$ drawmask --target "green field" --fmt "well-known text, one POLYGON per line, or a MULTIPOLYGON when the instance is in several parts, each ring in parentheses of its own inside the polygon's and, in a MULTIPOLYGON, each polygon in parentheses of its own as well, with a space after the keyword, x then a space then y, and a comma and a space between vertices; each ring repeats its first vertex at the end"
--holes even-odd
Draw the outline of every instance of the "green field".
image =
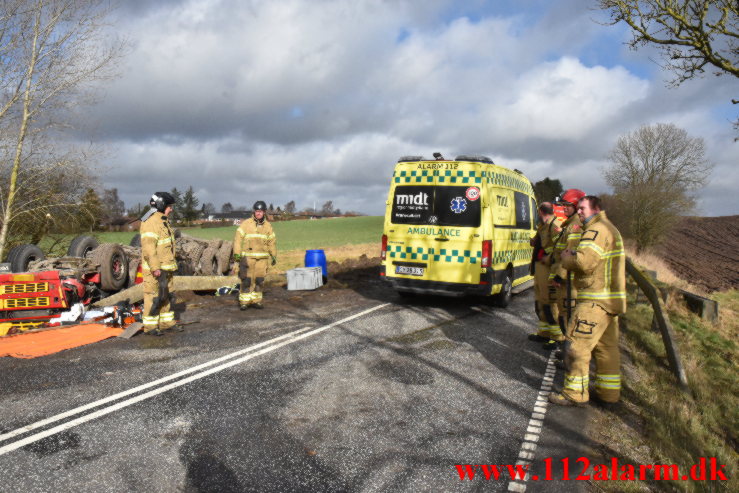
MULTIPOLYGON (((362 217, 285 221, 272 223, 277 237, 278 251, 321 249, 326 247, 379 242, 382 234, 383 222, 383 216, 362 216, 362 217)), ((219 228, 180 228, 183 233, 194 237, 206 239, 220 239, 232 241, 237 227, 221 227, 219 228)), ((40 245, 42 249, 48 256, 52 255, 56 256, 65 254, 71 237, 66 238, 47 238, 40 245)), ((100 232, 91 234, 101 242, 113 242, 127 245, 137 232, 100 232)))

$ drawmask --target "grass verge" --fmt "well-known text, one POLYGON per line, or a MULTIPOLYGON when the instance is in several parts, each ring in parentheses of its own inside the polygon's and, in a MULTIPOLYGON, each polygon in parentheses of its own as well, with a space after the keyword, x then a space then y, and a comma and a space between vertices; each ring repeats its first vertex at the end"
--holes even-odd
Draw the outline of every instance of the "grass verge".
POLYGON ((628 312, 622 323, 623 330, 622 345, 624 384, 621 407, 615 411, 597 410, 590 428, 594 439, 602 444, 600 450, 592 451, 599 463, 618 456, 620 464, 677 464, 681 476, 702 458, 715 457, 719 464, 726 464, 724 470, 729 481, 653 480, 630 482, 597 482, 597 488, 604 491, 681 491, 692 492, 739 491, 738 465, 739 421, 739 380, 737 374, 738 346, 735 339, 739 331, 739 291, 734 290, 713 295, 721 307, 720 321, 715 325, 705 322, 690 312, 679 302, 671 298, 668 302, 669 317, 676 335, 680 356, 689 380, 690 394, 683 393, 678 389, 675 377, 670 370, 660 333, 651 329, 653 311, 649 304, 636 304, 631 297, 628 312))

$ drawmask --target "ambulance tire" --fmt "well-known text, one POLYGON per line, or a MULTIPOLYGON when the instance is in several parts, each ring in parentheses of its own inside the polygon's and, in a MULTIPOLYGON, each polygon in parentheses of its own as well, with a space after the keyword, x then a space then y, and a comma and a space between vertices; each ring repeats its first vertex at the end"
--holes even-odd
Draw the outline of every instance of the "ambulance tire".
POLYGON ((129 246, 134 247, 141 247, 141 235, 137 233, 130 241, 129 246))
POLYGON ((99 246, 97 239, 91 236, 83 235, 77 237, 72 240, 68 249, 67 254, 68 256, 73 257, 85 258, 93 250, 99 246))
POLYGON ((94 250, 91 255, 93 262, 99 265, 100 280, 100 288, 105 291, 116 292, 126 287, 129 272, 128 259, 121 245, 114 243, 104 243, 94 250))
POLYGON ((15 273, 27 272, 29 264, 33 261, 44 260, 45 256, 42 251, 37 245, 29 244, 16 246, 17 249, 11 260, 10 258, 11 267, 11 271, 15 273))
POLYGON ((502 308, 506 308, 510 302, 512 297, 512 291, 513 273, 511 268, 509 267, 506 271, 503 281, 502 291, 493 296, 493 304, 498 307, 502 308))

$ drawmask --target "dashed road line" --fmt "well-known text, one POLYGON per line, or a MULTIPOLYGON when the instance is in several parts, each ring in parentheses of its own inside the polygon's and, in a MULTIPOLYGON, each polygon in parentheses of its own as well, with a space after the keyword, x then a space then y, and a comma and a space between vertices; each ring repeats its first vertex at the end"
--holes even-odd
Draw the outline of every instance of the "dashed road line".
POLYGON ((548 359, 541 386, 539 390, 518 457, 516 464, 527 468, 527 471, 523 479, 518 479, 510 481, 508 485, 508 491, 520 493, 525 492, 527 487, 526 483, 529 478, 528 468, 530 468, 536 451, 543 426, 543 421, 545 417, 548 404, 548 398, 551 392, 556 371, 554 355, 555 351, 551 351, 548 359))

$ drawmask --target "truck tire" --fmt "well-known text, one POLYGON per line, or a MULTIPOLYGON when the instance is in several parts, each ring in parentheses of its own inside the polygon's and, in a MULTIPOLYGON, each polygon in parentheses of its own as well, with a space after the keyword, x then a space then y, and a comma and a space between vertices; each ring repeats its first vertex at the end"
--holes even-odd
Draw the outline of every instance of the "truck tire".
POLYGON ((73 239, 68 249, 67 256, 74 257, 85 258, 90 252, 99 246, 97 239, 91 236, 82 235, 73 239))
POLYGON ((99 269, 101 281, 101 290, 108 291, 114 292, 123 289, 126 285, 128 278, 128 259, 121 245, 113 243, 104 243, 94 250, 91 255, 92 261, 99 265, 99 269))
POLYGON ((29 244, 23 244, 25 245, 20 245, 14 248, 15 252, 12 259, 10 259, 11 267, 11 271, 15 273, 27 272, 29 264, 33 261, 44 260, 45 256, 41 250, 37 245, 29 244))
POLYGON ((16 245, 8 252, 6 262, 12 264, 12 261, 15 256, 19 250, 23 245, 16 245))
POLYGON ((231 242, 224 241, 219 250, 218 253, 219 264, 221 272, 220 273, 224 275, 228 274, 231 268, 232 249, 233 249, 231 242))
POLYGON ((211 246, 206 248, 201 256, 199 264, 200 264, 200 271, 202 275, 209 276, 218 276, 222 275, 218 252, 220 250, 211 246))
POLYGON ((138 232, 130 241, 129 246, 134 247, 141 247, 141 236, 138 232))
POLYGON ((506 271, 503 281, 503 285, 500 292, 493 296, 492 303, 496 306, 502 308, 506 308, 510 302, 512 297, 512 289, 513 275, 512 268, 509 266, 506 271))

